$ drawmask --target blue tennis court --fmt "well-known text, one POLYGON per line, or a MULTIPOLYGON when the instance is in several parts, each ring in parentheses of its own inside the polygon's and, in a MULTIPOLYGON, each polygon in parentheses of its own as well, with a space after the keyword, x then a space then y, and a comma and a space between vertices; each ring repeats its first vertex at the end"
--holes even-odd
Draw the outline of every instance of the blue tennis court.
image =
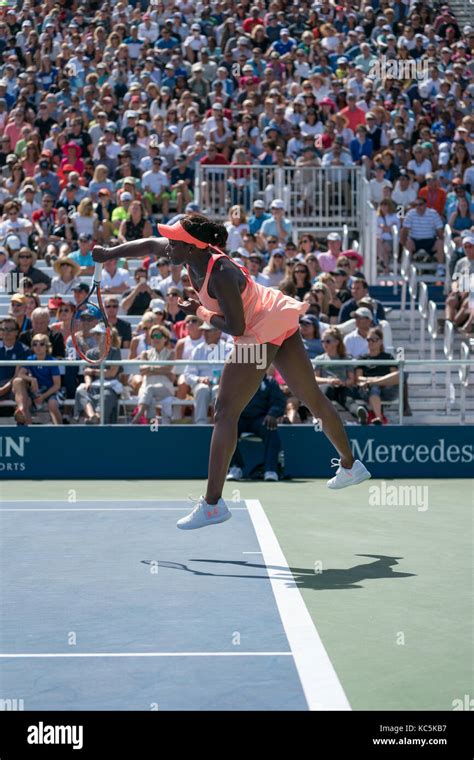
POLYGON ((233 520, 215 530, 177 532, 175 521, 190 508, 186 502, 145 500, 73 502, 4 501, 1 508, 2 556, 0 567, 2 586, 0 648, 3 697, 23 700, 25 710, 272 710, 349 709, 349 705, 258 500, 232 504, 233 520))

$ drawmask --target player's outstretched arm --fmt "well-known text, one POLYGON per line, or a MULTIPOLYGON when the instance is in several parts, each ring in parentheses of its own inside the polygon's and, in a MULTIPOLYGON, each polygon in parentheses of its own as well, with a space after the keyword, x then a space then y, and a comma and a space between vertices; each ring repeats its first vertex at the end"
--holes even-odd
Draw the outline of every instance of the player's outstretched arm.
POLYGON ((108 260, 116 258, 140 258, 148 256, 154 256, 159 257, 168 255, 168 238, 146 238, 129 242, 108 248, 98 245, 93 246, 92 255, 94 261, 102 263, 108 260))

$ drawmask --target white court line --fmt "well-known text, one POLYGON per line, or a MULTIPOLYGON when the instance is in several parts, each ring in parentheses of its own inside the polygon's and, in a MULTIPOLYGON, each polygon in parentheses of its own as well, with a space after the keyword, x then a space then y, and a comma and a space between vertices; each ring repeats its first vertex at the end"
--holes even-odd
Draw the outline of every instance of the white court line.
MULTIPOLYGON (((35 512, 41 513, 48 512, 133 512, 150 511, 154 512, 161 511, 188 511, 192 508, 189 506, 181 507, 159 507, 115 508, 100 507, 94 508, 79 508, 75 507, 65 508, 0 508, 0 514, 6 512, 26 513, 35 512)), ((247 507, 236 507, 231 511, 247 511, 247 507)))
POLYGON ((310 615, 269 521, 259 500, 245 500, 262 551, 265 565, 283 568, 287 576, 282 578, 281 570, 273 571, 271 567, 267 567, 273 591, 284 629, 286 633, 306 699, 310 710, 351 710, 349 702, 310 615))
POLYGON ((280 657, 294 656, 291 651, 279 652, 239 652, 155 652, 95 653, 0 653, 0 659, 25 659, 48 658, 91 658, 108 657, 115 658, 138 657, 160 657, 164 658, 191 657, 280 657))

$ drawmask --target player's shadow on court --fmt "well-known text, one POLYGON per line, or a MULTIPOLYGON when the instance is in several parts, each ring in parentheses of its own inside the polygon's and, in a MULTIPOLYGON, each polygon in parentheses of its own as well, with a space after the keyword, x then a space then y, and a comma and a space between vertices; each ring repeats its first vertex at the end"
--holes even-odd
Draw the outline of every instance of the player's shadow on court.
MULTIPOLYGON (((317 562, 313 568, 290 567, 291 574, 297 587, 315 590, 343 590, 364 588, 363 581, 368 581, 380 579, 396 579, 413 577, 417 574, 397 571, 393 569, 403 557, 358 554, 357 557, 370 557, 377 561, 358 564, 346 569, 320 568, 317 562)), ((182 570, 196 575, 235 578, 260 579, 268 580, 267 570, 272 578, 292 581, 285 567, 241 560, 189 559, 189 563, 202 563, 224 569, 224 567, 257 570, 261 571, 258 575, 247 573, 243 574, 232 572, 210 572, 182 563, 154 560, 143 560, 144 565, 156 563, 159 567, 182 570)))

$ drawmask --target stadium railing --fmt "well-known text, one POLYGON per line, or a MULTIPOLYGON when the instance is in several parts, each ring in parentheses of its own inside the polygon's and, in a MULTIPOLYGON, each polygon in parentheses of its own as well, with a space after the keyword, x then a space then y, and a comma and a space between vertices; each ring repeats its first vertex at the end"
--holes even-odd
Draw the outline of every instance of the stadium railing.
POLYGON ((436 370, 434 364, 436 352, 436 340, 438 336, 438 317, 437 306, 435 302, 430 300, 428 303, 428 312, 427 327, 430 340, 430 359, 433 362, 431 372, 432 388, 436 387, 436 370))
MULTIPOLYGON (((464 350, 460 359, 455 359, 453 355, 453 340, 452 323, 447 323, 445 334, 445 360, 433 359, 421 359, 423 360, 398 358, 387 360, 377 360, 377 365, 390 367, 395 366, 399 369, 398 388, 398 424, 403 426, 403 389, 405 378, 405 371, 412 366, 430 366, 446 371, 446 389, 452 396, 451 381, 451 371, 454 366, 460 366, 463 372, 461 381, 465 383, 464 388, 467 389, 470 367, 474 366, 474 359, 469 359, 464 350)), ((132 367, 137 367, 137 360, 109 360, 101 363, 99 367, 100 373, 100 416, 101 424, 104 424, 104 396, 103 392, 105 376, 105 371, 108 366, 115 366, 119 363, 125 372, 132 367)), ((322 360, 317 362, 313 361, 313 366, 318 369, 327 366, 333 367, 338 366, 358 367, 366 365, 373 365, 373 360, 351 359, 341 359, 337 360, 322 360)), ((189 360, 164 360, 158 361, 140 360, 140 365, 157 366, 168 365, 178 367, 184 367, 190 364, 189 360)), ((86 362, 78 360, 63 360, 53 359, 49 362, 58 367, 75 366, 84 368, 90 366, 86 362)), ((192 364, 197 366, 214 364, 222 367, 224 360, 205 360, 193 361, 192 364)), ((8 366, 17 367, 18 361, 0 360, 0 366, 8 366)), ((21 366, 38 366, 38 362, 25 360, 21 362, 21 366)), ((13 405, 15 402, 4 402, 0 401, 0 405, 13 405)))
POLYGON ((242 205, 249 213, 255 200, 263 200, 268 209, 272 200, 278 198, 284 201, 286 214, 295 228, 313 230, 317 229, 328 230, 347 224, 348 228, 355 230, 362 229, 361 225, 367 193, 363 187, 367 182, 363 176, 361 167, 341 167, 287 166, 283 167, 239 164, 235 165, 198 165, 195 178, 194 193, 195 200, 203 211, 217 218, 226 219, 228 210, 234 204, 242 205))

